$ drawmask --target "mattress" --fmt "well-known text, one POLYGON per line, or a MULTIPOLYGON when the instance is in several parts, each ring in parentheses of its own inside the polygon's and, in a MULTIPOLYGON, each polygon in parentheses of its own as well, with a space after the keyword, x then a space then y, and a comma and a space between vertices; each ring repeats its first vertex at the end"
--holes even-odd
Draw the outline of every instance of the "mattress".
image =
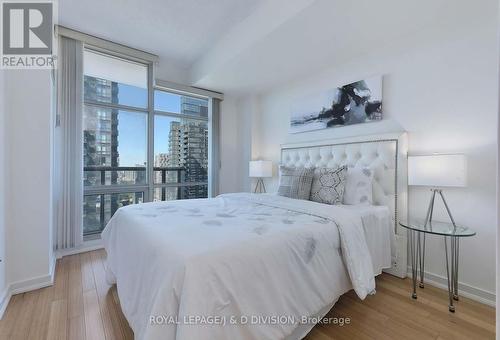
MULTIPOLYGON (((342 205, 343 208, 354 211, 359 214, 361 218, 366 241, 372 260, 374 276, 382 273, 383 269, 387 269, 391 267, 391 254, 395 251, 394 236, 394 229, 389 208, 385 206, 363 205, 342 205)), ((290 335, 285 338, 288 340, 295 340, 304 338, 315 325, 305 324, 297 327, 290 335)), ((319 320, 325 316, 333 307, 338 299, 325 306, 313 316, 313 319, 319 320)), ((339 288, 342 295, 352 289, 350 282, 344 280, 339 288)), ((325 205, 325 209, 329 208, 325 205)))
POLYGON ((393 256, 395 251, 394 228, 391 217, 391 213, 388 207, 384 206, 364 205, 343 205, 344 208, 355 211, 360 214, 362 220, 366 241, 371 254, 374 272, 375 275, 379 275, 383 269, 387 269, 391 267, 391 259, 393 256))
POLYGON ((113 217, 103 232, 103 239, 108 255, 106 269, 110 283, 116 282, 123 312, 138 339, 278 339, 303 337, 314 324, 300 322, 301 318, 316 316, 334 303, 344 293, 353 288, 361 299, 375 290, 374 276, 390 263, 390 249, 379 250, 391 243, 385 239, 391 229, 383 218, 388 211, 377 207, 361 207, 327 206, 319 203, 266 195, 232 194, 213 199, 150 203, 122 208, 113 217), (249 323, 242 323, 242 316, 249 318, 249 323), (208 324, 203 322, 221 322, 225 324, 208 324), (237 323, 230 323, 234 316, 237 323), (279 315, 286 319, 274 319, 279 315))

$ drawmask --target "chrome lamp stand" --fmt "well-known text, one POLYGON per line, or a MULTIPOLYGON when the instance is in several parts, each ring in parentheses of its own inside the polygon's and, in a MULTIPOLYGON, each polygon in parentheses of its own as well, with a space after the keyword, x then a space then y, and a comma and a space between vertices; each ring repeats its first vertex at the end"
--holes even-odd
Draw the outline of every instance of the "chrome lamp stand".
MULTIPOLYGON (((453 232, 450 236, 444 236, 446 263, 447 279, 449 298, 449 309, 451 312, 455 312, 455 306, 453 306, 453 300, 457 301, 459 300, 458 293, 458 273, 459 251, 459 237, 453 236, 455 230, 457 226, 441 189, 431 188, 432 193, 425 221, 425 226, 429 225, 431 232, 432 230, 432 220, 436 195, 439 194, 445 206, 448 215, 453 226, 453 232), (450 238, 450 257, 448 254, 448 237, 450 238), (450 266, 451 268, 451 274, 450 271, 450 266)), ((420 252, 420 236, 418 239, 418 256, 420 260, 420 280, 419 287, 423 288, 424 286, 423 280, 424 276, 425 246, 425 232, 423 235, 423 248, 420 252)))
POLYGON ((432 188, 434 189, 431 189, 432 193, 425 221, 427 225, 427 223, 431 223, 432 221, 434 206, 436 194, 439 194, 442 199, 453 226, 456 228, 456 226, 455 222, 448 205, 443 194, 442 190, 440 189, 432 188))
POLYGON ((256 185, 254 189, 254 193, 266 193, 266 190, 263 179, 258 177, 256 185))

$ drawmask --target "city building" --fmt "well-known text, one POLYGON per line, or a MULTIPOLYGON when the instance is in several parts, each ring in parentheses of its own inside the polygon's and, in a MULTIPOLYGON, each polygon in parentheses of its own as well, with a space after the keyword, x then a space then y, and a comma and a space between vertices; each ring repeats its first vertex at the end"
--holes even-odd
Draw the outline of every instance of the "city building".
MULTIPOLYGON (((101 167, 118 167, 119 163, 118 142, 118 110, 86 104, 84 108, 84 139, 83 146, 84 168, 84 186, 111 185, 119 183, 119 175, 117 171, 106 171, 97 169, 101 167)), ((83 201, 84 235, 98 234, 112 215, 118 208, 120 204, 117 195, 102 195, 85 195, 83 201)), ((118 99, 118 84, 107 80, 88 76, 84 76, 84 99, 86 103, 93 102, 116 103, 118 99)))
MULTIPOLYGON (((208 131, 206 122, 190 121, 185 121, 181 126, 181 158, 183 162, 182 164, 185 169, 185 181, 193 183, 207 182, 208 178, 208 131)), ((182 193, 183 198, 205 198, 208 194, 206 185, 196 185, 192 186, 187 186, 183 188, 182 193)))
POLYGON ((169 155, 168 153, 160 153, 155 156, 155 161, 154 166, 157 167, 168 167, 169 155))
POLYGON ((168 153, 160 153, 156 155, 155 154, 154 167, 154 182, 155 184, 162 183, 166 183, 167 181, 166 177, 168 173, 165 169, 169 166, 169 158, 170 158, 168 153))
MULTIPOLYGON (((169 167, 176 168, 182 168, 178 171, 168 171, 168 182, 193 183, 208 182, 208 132, 207 123, 204 121, 181 119, 181 121, 175 121, 170 123, 169 141, 169 158, 167 163, 169 167)), ((206 198, 208 194, 207 185, 194 185, 192 186, 183 186, 178 192, 178 198, 206 198)))

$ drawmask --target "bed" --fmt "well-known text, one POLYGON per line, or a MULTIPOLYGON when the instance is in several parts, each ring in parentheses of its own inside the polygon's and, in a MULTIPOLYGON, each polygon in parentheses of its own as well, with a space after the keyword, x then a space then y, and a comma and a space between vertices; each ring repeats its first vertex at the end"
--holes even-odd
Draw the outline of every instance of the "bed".
POLYGON ((342 294, 353 288, 361 299, 375 292, 375 276, 387 269, 398 275, 398 254, 403 252, 400 232, 396 226, 397 216, 405 213, 405 189, 398 175, 405 172, 405 134, 281 146, 281 162, 286 165, 305 166, 333 166, 337 164, 370 164, 379 169, 374 186, 374 206, 335 206, 267 194, 263 195, 243 193, 221 195, 213 199, 161 202, 129 206, 119 209, 102 233, 107 254, 106 273, 109 283, 116 283, 122 309, 137 339, 299 339, 306 335, 318 319, 326 314, 342 294))

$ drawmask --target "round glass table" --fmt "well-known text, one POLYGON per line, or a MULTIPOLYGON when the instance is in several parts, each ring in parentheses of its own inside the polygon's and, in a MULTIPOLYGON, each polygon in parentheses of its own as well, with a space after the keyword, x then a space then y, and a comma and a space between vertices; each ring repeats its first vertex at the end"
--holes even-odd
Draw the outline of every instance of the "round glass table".
POLYGON ((458 300, 458 278, 459 256, 459 242, 460 238, 473 236, 477 233, 466 227, 457 224, 419 219, 411 219, 407 221, 400 221, 399 224, 408 230, 408 245, 410 249, 410 258, 412 270, 412 281, 413 287, 412 298, 416 299, 417 295, 416 288, 419 275, 420 277, 419 287, 424 289, 425 253, 425 242, 426 234, 431 234, 443 236, 445 252, 449 300, 449 312, 455 312, 455 307, 452 300, 458 300))

